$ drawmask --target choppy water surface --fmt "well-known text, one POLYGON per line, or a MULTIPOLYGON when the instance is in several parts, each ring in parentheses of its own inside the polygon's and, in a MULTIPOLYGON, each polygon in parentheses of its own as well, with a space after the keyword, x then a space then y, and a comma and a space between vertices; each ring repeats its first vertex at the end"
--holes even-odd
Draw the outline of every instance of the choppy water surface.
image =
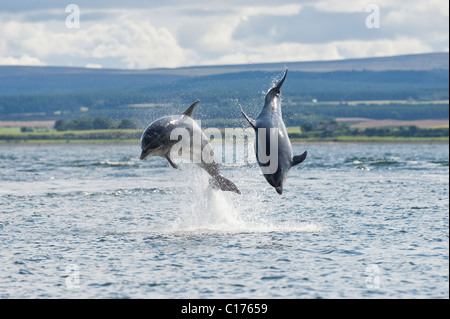
POLYGON ((222 170, 223 175, 235 182, 243 194, 223 193, 209 188, 207 174, 192 165, 182 164, 179 170, 172 169, 164 159, 139 160, 139 146, 0 146, 0 298, 449 298, 449 145, 415 145, 303 145, 294 147, 296 155, 308 149, 309 155, 304 163, 292 169, 281 197, 267 183, 256 165, 225 164, 222 170))

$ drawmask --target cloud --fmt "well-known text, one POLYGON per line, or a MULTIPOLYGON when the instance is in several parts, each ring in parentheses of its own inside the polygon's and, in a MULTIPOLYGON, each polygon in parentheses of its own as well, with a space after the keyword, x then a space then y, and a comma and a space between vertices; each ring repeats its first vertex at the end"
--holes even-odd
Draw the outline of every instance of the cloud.
POLYGON ((354 41, 352 40, 333 43, 337 48, 341 56, 347 58, 376 57, 390 56, 406 54, 426 53, 433 52, 432 48, 426 43, 418 39, 405 37, 401 37, 393 39, 383 39, 375 41, 354 41))
POLYGON ((41 61, 36 57, 32 57, 26 54, 23 55, 19 57, 15 57, 11 56, 5 57, 0 56, 0 65, 8 65, 27 66, 43 66, 47 65, 47 64, 41 61))
POLYGON ((68 29, 65 25, 65 4, 49 0, 38 1, 26 0, 19 2, 6 2, 0 11, 0 64, 18 64, 79 66, 100 65, 104 68, 131 68, 136 69, 214 64, 228 64, 336 59, 444 51, 448 51, 449 2, 445 0, 412 0, 407 2, 398 0, 373 0, 380 8, 381 27, 377 29, 366 29, 365 22, 368 13, 364 10, 371 1, 361 0, 340 1, 336 0, 281 0, 276 2, 265 0, 232 0, 228 1, 212 0, 208 2, 193 0, 188 3, 180 0, 156 1, 119 0, 77 1, 81 11, 81 24, 79 29, 68 29))
POLYGON ((381 37, 382 32, 374 33, 367 29, 365 24, 366 14, 364 11, 360 12, 345 12, 341 13, 321 12, 310 6, 306 6, 299 13, 280 18, 280 17, 269 15, 263 15, 255 16, 244 21, 235 29, 234 36, 237 40, 245 41, 254 45, 264 42, 279 43, 289 42, 306 43, 321 43, 353 39, 367 39, 367 37, 375 35, 381 37))
POLYGON ((439 13, 446 7, 442 0, 434 0, 430 7, 425 6, 419 1, 414 1, 409 5, 399 1, 380 1, 381 25, 379 29, 367 29, 365 22, 369 13, 365 10, 368 2, 357 0, 345 1, 328 0, 312 4, 303 4, 300 10, 284 17, 279 17, 265 12, 242 20, 236 25, 232 37, 233 41, 229 40, 240 53, 229 53, 211 61, 232 63, 232 61, 261 62, 320 60, 380 56, 448 51, 448 13, 439 13))
MULTIPOLYGON (((242 24, 259 16, 268 16, 279 19, 298 14, 301 10, 302 6, 298 4, 293 4, 281 5, 272 6, 242 6, 230 7, 220 10, 216 8, 212 11, 208 11, 206 15, 204 10, 195 10, 191 9, 189 19, 184 19, 178 16, 176 20, 183 21, 176 33, 177 37, 182 45, 195 49, 199 49, 208 53, 214 52, 226 54, 235 53, 238 48, 236 42, 240 40, 236 35, 237 30, 242 24)), ((258 30, 260 34, 262 30, 258 30)))
POLYGON ((273 16, 288 16, 297 15, 302 9, 302 4, 288 4, 284 5, 278 4, 280 5, 262 6, 242 7, 238 8, 238 14, 244 19, 250 16, 268 15, 273 16))
POLYGON ((2 51, 9 55, 19 55, 24 52, 41 60, 50 61, 56 57, 66 57, 66 65, 75 64, 76 59, 82 59, 85 63, 97 64, 101 59, 108 59, 117 63, 124 68, 147 68, 164 66, 169 67, 181 66, 185 61, 187 51, 179 46, 174 36, 165 28, 152 26, 148 19, 137 16, 125 14, 107 21, 88 23, 82 21, 80 29, 67 29, 63 21, 41 22, 22 22, 16 21, 0 22, 0 36, 6 44, 2 51))
POLYGON ((165 27, 157 28, 151 25, 150 21, 146 20, 134 20, 127 17, 119 19, 116 23, 109 25, 104 25, 96 24, 86 30, 90 35, 91 43, 85 43, 84 50, 85 56, 91 54, 95 59, 112 58, 118 58, 128 68, 146 68, 163 66, 170 67, 182 66, 185 62, 185 50, 180 47, 172 34, 165 27), (92 50, 88 51, 90 47, 92 50))
POLYGON ((95 64, 89 63, 85 65, 85 68, 97 69, 101 69, 102 67, 102 65, 100 64, 95 64))
POLYGON ((225 64, 246 63, 285 62, 307 61, 320 60, 339 60, 349 58, 376 57, 391 56, 399 54, 412 54, 417 53, 432 52, 431 48, 426 44, 416 39, 408 38, 398 38, 390 40, 383 39, 375 41, 353 40, 335 41, 319 44, 305 44, 295 43, 267 44, 245 52, 233 53, 221 56, 219 58, 204 61, 206 65, 225 64))
MULTIPOLYGON (((311 5, 319 11, 323 12, 346 13, 356 13, 365 12, 365 9, 371 2, 366 0, 348 0, 344 1, 336 0, 322 0, 317 2, 311 5)), ((382 5, 387 1, 383 0, 378 0, 372 2, 378 5, 382 5)), ((396 0, 391 0, 392 3, 396 0)))

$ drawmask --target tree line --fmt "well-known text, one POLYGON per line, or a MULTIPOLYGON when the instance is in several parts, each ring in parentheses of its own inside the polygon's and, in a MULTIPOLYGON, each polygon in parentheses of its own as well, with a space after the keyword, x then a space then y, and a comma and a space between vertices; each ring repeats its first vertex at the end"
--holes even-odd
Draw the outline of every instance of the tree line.
POLYGON ((321 137, 354 136, 379 137, 400 137, 419 138, 442 137, 449 137, 449 127, 433 128, 420 128, 416 126, 391 126, 372 128, 366 128, 362 129, 358 128, 352 128, 348 123, 333 120, 329 121, 322 121, 316 124, 312 124, 311 122, 305 122, 300 127, 300 133, 290 134, 290 137, 306 138, 313 137, 321 137))
POLYGON ((82 117, 74 120, 67 120, 61 119, 56 121, 54 127, 58 131, 81 130, 94 130, 117 129, 137 129, 138 125, 135 121, 127 118, 117 122, 116 121, 112 121, 104 117, 97 117, 93 119, 86 117, 82 117))

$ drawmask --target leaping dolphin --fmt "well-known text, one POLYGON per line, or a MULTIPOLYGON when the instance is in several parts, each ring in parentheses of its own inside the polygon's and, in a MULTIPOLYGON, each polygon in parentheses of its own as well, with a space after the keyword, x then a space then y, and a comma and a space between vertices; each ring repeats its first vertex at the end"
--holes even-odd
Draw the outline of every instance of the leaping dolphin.
POLYGON ((160 156, 166 158, 173 168, 178 168, 171 155, 173 146, 178 146, 177 153, 183 157, 188 158, 208 173, 216 183, 215 184, 223 191, 229 191, 241 194, 235 184, 221 175, 219 166, 215 159, 213 149, 207 137, 201 130, 197 123, 193 119, 193 111, 200 101, 196 101, 181 115, 166 116, 158 119, 151 123, 145 130, 141 138, 141 147, 142 151, 140 157, 141 161, 150 156, 160 156), (181 135, 181 140, 178 139, 181 135))
POLYGON ((291 143, 289 139, 285 125, 282 119, 281 102, 281 87, 285 80, 287 73, 287 68, 283 77, 276 86, 270 89, 266 95, 264 108, 255 120, 248 117, 241 108, 241 112, 256 132, 256 139, 255 146, 256 158, 266 180, 276 189, 277 193, 281 195, 283 191, 283 185, 291 168, 303 162, 307 156, 306 150, 302 155, 293 156, 293 152, 291 143))

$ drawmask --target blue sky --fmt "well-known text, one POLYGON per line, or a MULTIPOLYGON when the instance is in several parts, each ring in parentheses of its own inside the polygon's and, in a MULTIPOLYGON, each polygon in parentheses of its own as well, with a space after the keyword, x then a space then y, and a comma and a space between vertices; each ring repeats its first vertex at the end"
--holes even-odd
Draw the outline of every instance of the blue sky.
POLYGON ((109 0, 92 1, 80 0, 0 1, 0 65, 40 65, 140 69, 202 65, 329 60, 449 51, 449 0, 340 0, 298 1, 280 0, 276 1, 230 0, 226 1, 170 0, 163 1, 109 0), (72 3, 80 8, 80 28, 67 28, 66 20, 70 13, 66 12, 66 6, 72 3), (367 28, 366 21, 373 11, 365 12, 369 4, 375 4, 379 9, 379 28, 367 28))

